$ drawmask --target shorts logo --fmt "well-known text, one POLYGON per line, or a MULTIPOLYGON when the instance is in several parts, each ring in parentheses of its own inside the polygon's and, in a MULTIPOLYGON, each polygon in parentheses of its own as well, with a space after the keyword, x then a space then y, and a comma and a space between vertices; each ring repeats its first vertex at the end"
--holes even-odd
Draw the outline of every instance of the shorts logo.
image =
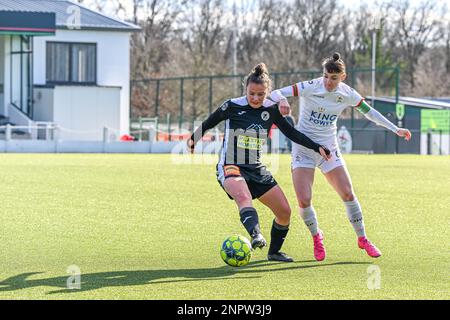
POLYGON ((225 177, 234 176, 241 176, 240 169, 239 167, 231 165, 227 166, 224 166, 225 177))
POLYGON ((295 157, 295 161, 300 162, 298 161, 302 161, 302 159, 303 159, 301 155, 296 155, 295 157))
POLYGON ((335 153, 335 154, 337 158, 340 158, 340 154, 337 150, 335 153))
POLYGON ((270 115, 268 111, 265 111, 261 113, 261 116, 262 120, 267 121, 270 117, 270 115))

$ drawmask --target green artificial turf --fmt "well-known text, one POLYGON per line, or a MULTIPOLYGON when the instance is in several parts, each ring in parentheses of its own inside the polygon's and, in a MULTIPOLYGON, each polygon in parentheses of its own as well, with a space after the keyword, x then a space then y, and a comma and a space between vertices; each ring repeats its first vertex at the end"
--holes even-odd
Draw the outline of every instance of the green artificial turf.
MULTIPOLYGON (((246 235, 235 206, 221 189, 215 178, 215 158, 179 158, 169 155, 0 154, 0 210, 1 214, 0 271, 0 299, 448 299, 450 295, 449 269, 450 265, 449 239, 450 215, 450 157, 403 155, 345 155, 356 193, 362 206, 368 238, 383 251, 382 257, 373 260, 357 247, 355 234, 347 218, 343 203, 317 170, 314 191, 314 203, 325 238, 327 257, 323 262, 316 262, 313 257, 312 240, 307 229, 300 220, 290 174, 290 155, 280 156, 278 165, 273 168, 274 175, 288 197, 292 210, 291 227, 283 249, 296 260, 293 264, 266 262, 267 249, 255 251, 249 265, 238 268, 227 266, 220 258, 219 249, 223 240, 232 233, 246 235), (70 271, 78 268, 81 273, 80 289, 68 289, 66 283, 73 284, 70 271)), ((269 241, 273 215, 269 210, 256 201, 262 229, 269 241)))

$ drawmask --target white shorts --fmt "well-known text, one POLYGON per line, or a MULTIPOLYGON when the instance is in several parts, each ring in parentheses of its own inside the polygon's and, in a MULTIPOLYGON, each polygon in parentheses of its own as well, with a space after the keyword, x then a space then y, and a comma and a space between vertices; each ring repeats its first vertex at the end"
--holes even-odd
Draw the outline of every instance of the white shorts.
POLYGON ((318 153, 313 150, 300 145, 293 142, 292 155, 292 162, 291 166, 293 170, 297 168, 310 168, 314 169, 318 166, 324 174, 329 172, 334 169, 341 166, 345 166, 345 161, 342 156, 339 147, 335 144, 329 146, 331 152, 332 158, 327 161, 318 153))

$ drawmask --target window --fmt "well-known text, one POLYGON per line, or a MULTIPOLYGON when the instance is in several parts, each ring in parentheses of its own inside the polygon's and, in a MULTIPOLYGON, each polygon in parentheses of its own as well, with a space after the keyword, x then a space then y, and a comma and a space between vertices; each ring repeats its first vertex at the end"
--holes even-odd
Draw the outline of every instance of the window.
POLYGON ((33 103, 32 97, 33 95, 32 81, 33 77, 32 72, 32 37, 28 36, 11 36, 10 41, 11 54, 10 59, 11 70, 10 75, 10 81, 11 85, 10 90, 10 94, 11 104, 28 116, 32 117, 33 109, 32 111, 33 103))
POLYGON ((73 43, 47 42, 47 61, 46 82, 52 84, 96 84, 96 44, 73 43))

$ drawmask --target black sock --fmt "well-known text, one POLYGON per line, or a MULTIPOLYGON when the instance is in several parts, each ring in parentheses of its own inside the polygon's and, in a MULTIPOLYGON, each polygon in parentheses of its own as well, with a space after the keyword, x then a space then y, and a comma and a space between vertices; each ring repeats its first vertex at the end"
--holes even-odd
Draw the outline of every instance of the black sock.
POLYGON ((252 238, 261 232, 260 229, 259 221, 258 216, 256 209, 255 209, 251 207, 245 207, 240 210, 240 220, 249 234, 252 238))
POLYGON ((285 226, 279 225, 274 219, 271 231, 271 241, 268 253, 271 254, 278 253, 281 248, 284 242, 286 236, 289 230, 289 225, 285 226))

